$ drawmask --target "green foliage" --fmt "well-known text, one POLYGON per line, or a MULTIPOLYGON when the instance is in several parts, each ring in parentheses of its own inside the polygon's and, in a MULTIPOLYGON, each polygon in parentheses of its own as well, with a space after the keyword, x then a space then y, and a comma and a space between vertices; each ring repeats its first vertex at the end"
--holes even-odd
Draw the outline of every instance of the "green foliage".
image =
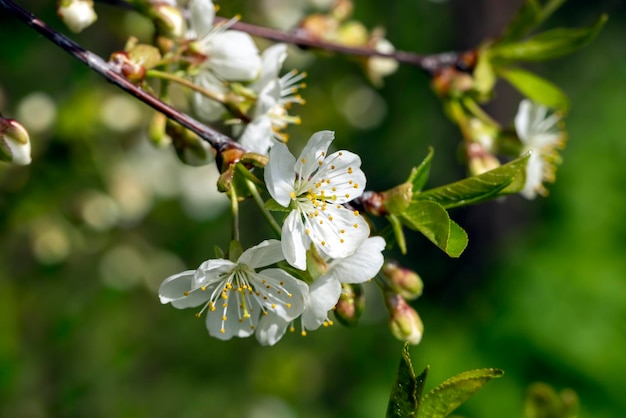
POLYGON ((544 32, 534 36, 524 41, 511 43, 499 44, 491 50, 494 58, 513 61, 542 61, 552 59, 570 54, 587 45, 594 40, 608 19, 608 15, 601 15, 598 20, 588 27, 572 29, 559 28, 544 32))
POLYGON ((532 100, 552 108, 567 110, 569 107, 569 101, 564 92, 551 82, 535 74, 520 68, 510 67, 508 68, 500 68, 497 70, 499 75, 510 83, 523 94, 532 100))
POLYGON ((467 233, 457 224, 451 220, 446 210, 438 202, 421 201, 417 201, 412 203, 409 207, 402 215, 403 223, 409 228, 420 232, 451 257, 459 257, 467 245, 468 241, 467 233))
POLYGON ((533 30, 549 17, 549 16, 565 2, 565 0, 548 0, 543 6, 541 0, 527 0, 522 6, 507 28, 500 41, 502 43, 519 39, 533 30))
POLYGON ((505 195, 519 192, 523 188, 525 181, 525 170, 529 155, 525 155, 515 160, 480 175, 467 178, 448 185, 442 186, 422 192, 413 196, 414 201, 428 201, 435 202, 447 209, 479 203, 505 195))
POLYGON ((413 193, 421 191, 425 185, 429 177, 430 168, 432 159, 434 154, 434 151, 432 147, 430 147, 427 155, 419 166, 413 168, 407 181, 407 182, 412 184, 413 188, 412 187, 413 193))
POLYGON ((402 355, 396 379, 393 386, 387 410, 387 418, 413 417, 420 418, 445 418, 493 378, 499 378, 505 373, 501 370, 491 368, 468 371, 452 377, 436 387, 425 395, 423 395, 424 388, 429 369, 428 367, 416 378, 408 351, 408 344, 404 344, 402 355))

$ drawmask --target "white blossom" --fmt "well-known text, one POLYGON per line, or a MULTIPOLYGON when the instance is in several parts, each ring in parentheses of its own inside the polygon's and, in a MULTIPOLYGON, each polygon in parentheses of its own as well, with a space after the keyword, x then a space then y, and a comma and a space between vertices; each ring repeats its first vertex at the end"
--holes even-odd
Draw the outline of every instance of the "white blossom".
POLYGON ((342 205, 360 196, 364 190, 366 179, 360 167, 361 161, 357 155, 347 151, 339 151, 327 156, 327 150, 334 137, 334 133, 330 131, 320 131, 313 135, 296 160, 284 144, 279 143, 270 149, 269 161, 265 169, 265 181, 271 195, 278 204, 291 210, 282 227, 282 247, 286 261, 293 266, 302 270, 306 269, 306 252, 312 244, 324 256, 335 259, 344 258, 354 253, 369 235, 369 227, 366 221, 357 211, 346 208, 342 205))
MULTIPOLYGON (((237 19, 224 23, 214 24, 215 8, 212 0, 191 0, 189 4, 190 20, 190 31, 188 35, 189 39, 196 39, 195 45, 205 58, 199 68, 200 72, 194 81, 204 89, 220 92, 224 90, 223 81, 252 81, 258 76, 261 66, 261 61, 258 50, 251 37, 245 33, 228 29, 237 19), (211 76, 204 75, 203 72, 210 72, 211 76)), ((209 120, 214 120, 220 117, 224 110, 221 105, 199 93, 194 93, 194 103, 197 109, 201 109, 201 116, 209 120), (209 110, 204 109, 205 105, 209 110)))
POLYGON ((57 13, 70 30, 76 33, 80 32, 94 23, 97 19, 97 17, 92 0, 65 0, 60 2, 57 13))
POLYGON ((522 154, 531 153, 526 170, 526 182, 521 194, 528 199, 534 199, 538 193, 544 196, 547 192, 543 185, 544 182, 554 182, 556 165, 560 163, 560 156, 556 150, 563 147, 565 140, 565 134, 559 126, 561 119, 560 114, 556 113, 549 114, 549 108, 528 100, 522 100, 514 121, 517 134, 522 144, 522 154))
MULTIPOLYGON (((280 242, 276 240, 267 240, 243 252, 236 262, 225 259, 211 259, 203 262, 197 270, 189 270, 169 277, 160 285, 159 296, 162 303, 170 303, 178 309, 203 306, 197 317, 206 311, 206 326, 210 335, 222 340, 227 340, 233 337, 249 337, 259 326, 264 330, 272 327, 274 321, 291 321, 302 313, 308 289, 307 285, 281 269, 273 268, 257 271, 259 269, 283 260, 280 242)), ((271 339, 264 333, 257 333, 257 338, 262 344, 271 345, 279 339, 271 339)))
POLYGON ((259 153, 264 154, 278 141, 285 142, 288 136, 282 132, 289 123, 300 124, 300 117, 289 115, 288 110, 293 103, 304 104, 304 100, 297 93, 298 89, 304 85, 301 81, 307 74, 292 71, 279 78, 279 73, 283 63, 287 56, 287 46, 283 44, 277 44, 268 48, 263 52, 261 72, 259 79, 250 85, 250 89, 256 93, 257 97, 253 112, 253 119, 246 127, 239 139, 240 143, 248 150, 259 153))

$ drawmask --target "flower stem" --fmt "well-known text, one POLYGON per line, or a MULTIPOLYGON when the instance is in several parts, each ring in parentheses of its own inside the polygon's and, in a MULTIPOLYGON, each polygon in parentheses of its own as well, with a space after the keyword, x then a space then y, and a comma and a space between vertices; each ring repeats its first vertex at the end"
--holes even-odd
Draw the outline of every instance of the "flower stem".
POLYGON ((239 203, 238 198, 235 187, 231 187, 229 192, 229 196, 231 201, 231 209, 233 217, 232 222, 232 241, 240 241, 239 224, 239 203))
POLYGON ((255 202, 263 215, 274 231, 279 238, 281 234, 281 228, 269 211, 265 207, 265 205, 259 193, 256 185, 250 179, 246 178, 246 183, 252 195, 255 202))
POLYGON ((148 77, 158 78, 167 80, 172 81, 189 88, 200 93, 209 98, 222 104, 225 104, 225 98, 223 94, 217 93, 201 87, 186 79, 173 74, 157 70, 152 69, 147 72, 148 77))

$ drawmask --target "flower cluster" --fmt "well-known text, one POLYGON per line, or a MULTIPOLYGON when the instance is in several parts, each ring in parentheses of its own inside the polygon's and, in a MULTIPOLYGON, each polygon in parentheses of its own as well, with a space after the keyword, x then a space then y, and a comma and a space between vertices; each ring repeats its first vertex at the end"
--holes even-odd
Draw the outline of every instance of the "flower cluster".
POLYGON ((206 314, 206 325, 210 335, 220 339, 255 335, 261 344, 272 345, 280 339, 296 318, 301 317, 302 335, 321 326, 332 324, 328 314, 340 299, 343 284, 357 284, 365 282, 374 277, 382 267, 385 241, 382 237, 371 237, 368 223, 358 211, 349 208, 345 205, 362 194, 366 181, 365 175, 360 168, 361 161, 357 155, 347 151, 338 151, 328 155, 328 149, 334 138, 334 132, 322 131, 313 135, 296 160, 283 143, 276 143, 269 152, 269 161, 265 168, 265 179, 268 191, 275 203, 289 213, 284 221, 280 240, 268 240, 245 251, 238 257, 229 253, 230 259, 211 259, 204 262, 195 270, 190 270, 171 276, 164 281, 159 291, 161 303, 170 303, 178 309, 203 306, 197 315, 206 314))

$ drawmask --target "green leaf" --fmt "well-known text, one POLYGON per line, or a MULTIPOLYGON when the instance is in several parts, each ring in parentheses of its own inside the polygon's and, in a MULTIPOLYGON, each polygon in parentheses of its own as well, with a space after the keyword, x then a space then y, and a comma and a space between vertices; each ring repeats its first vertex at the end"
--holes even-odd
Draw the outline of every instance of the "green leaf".
POLYGON ((549 81, 540 77, 535 74, 519 68, 501 68, 497 70, 499 75, 510 83, 524 95, 536 102, 552 108, 567 110, 569 106, 569 101, 566 95, 555 85, 549 81))
POLYGON ((495 84, 497 80, 490 58, 489 49, 485 48, 480 50, 479 50, 477 63, 473 73, 474 79, 474 89, 483 97, 489 97, 492 93, 495 84))
POLYGON ((511 43, 499 44, 491 49, 492 53, 497 57, 502 59, 516 61, 541 61, 551 59, 570 54, 590 43, 598 34, 608 19, 607 15, 603 13, 597 21, 588 27, 571 29, 561 28, 550 30, 539 34, 524 41, 511 43))
POLYGON ((544 21, 559 7, 566 1, 564 0, 550 0, 543 6, 539 0, 527 0, 522 6, 507 28, 504 34, 498 42, 503 43, 517 40, 529 33, 544 21))
POLYGON ((458 258, 468 244, 468 237, 464 230, 450 219, 448 213, 438 202, 424 201, 413 201, 407 210, 401 215, 404 223, 407 227, 420 232, 451 257, 458 258))
POLYGON ((290 212, 291 210, 289 207, 285 207, 281 205, 272 198, 271 198, 266 201, 264 205, 267 210, 281 212, 290 212))
MULTIPOLYGON (((417 408, 417 390, 419 383, 414 373, 408 349, 409 345, 406 342, 403 347, 401 360, 399 366, 397 376, 392 389, 387 409, 386 418, 399 418, 415 416, 417 408)), ((423 381, 420 387, 423 391, 423 381)), ((426 380, 424 375, 423 380, 426 380)), ((421 378, 424 374, 422 372, 421 378)))
POLYGON ((464 372, 447 380, 425 395, 419 407, 417 418, 445 418, 483 386, 492 379, 501 377, 504 372, 498 369, 488 368, 464 372))
POLYGON ((421 191, 425 185, 428 179, 431 163, 432 158, 434 154, 434 150, 430 146, 427 155, 419 166, 413 168, 407 181, 413 185, 413 189, 412 189, 414 193, 421 191))
POLYGON ((413 196, 414 201, 431 201, 437 203, 446 209, 474 204, 489 200, 501 196, 518 192, 523 189, 525 181, 526 165, 528 161, 529 153, 515 160, 480 175, 468 178, 451 184, 428 190, 413 196))

